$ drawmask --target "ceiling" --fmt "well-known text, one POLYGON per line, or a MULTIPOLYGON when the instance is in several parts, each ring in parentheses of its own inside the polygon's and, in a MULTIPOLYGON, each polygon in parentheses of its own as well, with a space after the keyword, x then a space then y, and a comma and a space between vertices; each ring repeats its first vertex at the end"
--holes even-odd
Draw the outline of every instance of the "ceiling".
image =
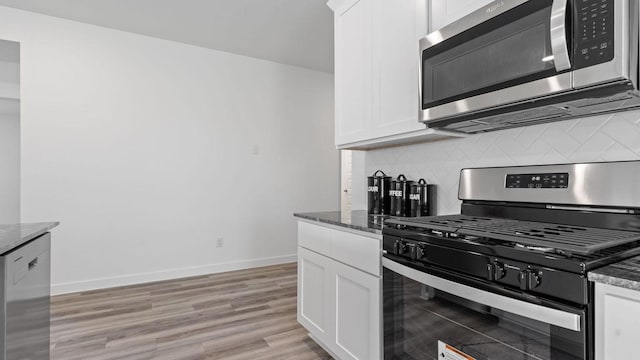
POLYGON ((333 14, 326 4, 326 0, 0 0, 0 6, 6 6, 96 25, 253 57, 326 72, 333 72, 333 14))

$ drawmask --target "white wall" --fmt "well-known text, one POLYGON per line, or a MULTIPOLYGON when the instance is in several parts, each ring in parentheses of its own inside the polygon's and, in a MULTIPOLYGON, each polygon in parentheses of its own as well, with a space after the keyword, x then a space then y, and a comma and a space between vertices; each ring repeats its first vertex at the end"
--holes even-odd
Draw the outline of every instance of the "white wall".
POLYGON ((61 220, 61 226, 53 231, 52 290, 56 293, 295 260, 296 230, 293 211, 334 210, 339 206, 339 156, 333 145, 333 75, 0 7, 0 38, 21 41, 22 52, 22 221, 61 220), (216 248, 217 237, 224 237, 224 248, 216 248))
POLYGON ((365 167, 366 151, 352 151, 352 210, 368 210, 367 181, 367 176, 370 176, 374 173, 367 173, 365 167))
POLYGON ((628 160, 640 160, 640 110, 609 115, 591 117, 579 120, 570 120, 547 124, 474 135, 467 138, 449 140, 371 151, 366 154, 365 165, 367 174, 373 174, 374 170, 381 169, 393 177, 403 172, 408 178, 416 180, 422 177, 429 182, 437 185, 437 210, 439 215, 460 213, 460 202, 456 199, 460 168, 471 167, 502 166, 628 160))

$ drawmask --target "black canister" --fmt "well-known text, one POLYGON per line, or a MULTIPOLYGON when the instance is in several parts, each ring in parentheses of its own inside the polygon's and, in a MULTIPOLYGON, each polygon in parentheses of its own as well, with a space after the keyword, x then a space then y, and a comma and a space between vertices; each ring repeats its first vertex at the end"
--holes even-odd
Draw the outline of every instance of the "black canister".
POLYGON ((394 179, 390 181, 390 186, 387 194, 390 202, 390 215, 395 215, 397 207, 396 188, 396 186, 397 180, 394 179))
POLYGON ((400 216, 408 216, 410 208, 409 197, 409 191, 413 181, 408 181, 402 173, 396 179, 391 181, 391 188, 390 192, 391 198, 391 210, 390 208, 391 215, 400 216))
POLYGON ((435 192, 435 185, 429 185, 424 179, 420 179, 417 184, 411 184, 409 197, 410 201, 410 217, 425 216, 429 216, 434 215, 435 192))
POLYGON ((368 213, 375 215, 385 215, 389 214, 390 206, 390 201, 388 193, 391 177, 386 175, 383 171, 377 170, 373 175, 368 177, 368 213))

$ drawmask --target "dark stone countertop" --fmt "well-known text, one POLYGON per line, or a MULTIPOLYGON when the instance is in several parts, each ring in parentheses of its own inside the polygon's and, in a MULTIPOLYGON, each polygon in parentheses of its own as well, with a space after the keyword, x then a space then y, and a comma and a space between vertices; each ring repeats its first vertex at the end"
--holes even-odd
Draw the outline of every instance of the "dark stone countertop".
POLYGON ((376 234, 382 234, 383 221, 392 217, 381 215, 369 215, 366 210, 355 210, 348 212, 334 211, 302 213, 296 213, 293 215, 299 218, 335 225, 356 230, 368 232, 376 234))
POLYGON ((588 275, 588 279, 593 282, 606 284, 634 290, 640 291, 640 255, 632 258, 591 271, 588 275))
POLYGON ((43 222, 41 223, 28 223, 16 224, 0 225, 0 255, 4 254, 38 237, 59 225, 59 222, 43 222))

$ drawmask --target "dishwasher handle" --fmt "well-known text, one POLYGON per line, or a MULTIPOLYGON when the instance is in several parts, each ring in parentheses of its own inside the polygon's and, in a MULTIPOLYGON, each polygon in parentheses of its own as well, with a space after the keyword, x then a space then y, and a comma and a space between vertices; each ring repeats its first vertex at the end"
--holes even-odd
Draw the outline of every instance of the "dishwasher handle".
POLYGON ((34 269, 38 264, 38 256, 28 263, 28 270, 30 271, 34 269))

